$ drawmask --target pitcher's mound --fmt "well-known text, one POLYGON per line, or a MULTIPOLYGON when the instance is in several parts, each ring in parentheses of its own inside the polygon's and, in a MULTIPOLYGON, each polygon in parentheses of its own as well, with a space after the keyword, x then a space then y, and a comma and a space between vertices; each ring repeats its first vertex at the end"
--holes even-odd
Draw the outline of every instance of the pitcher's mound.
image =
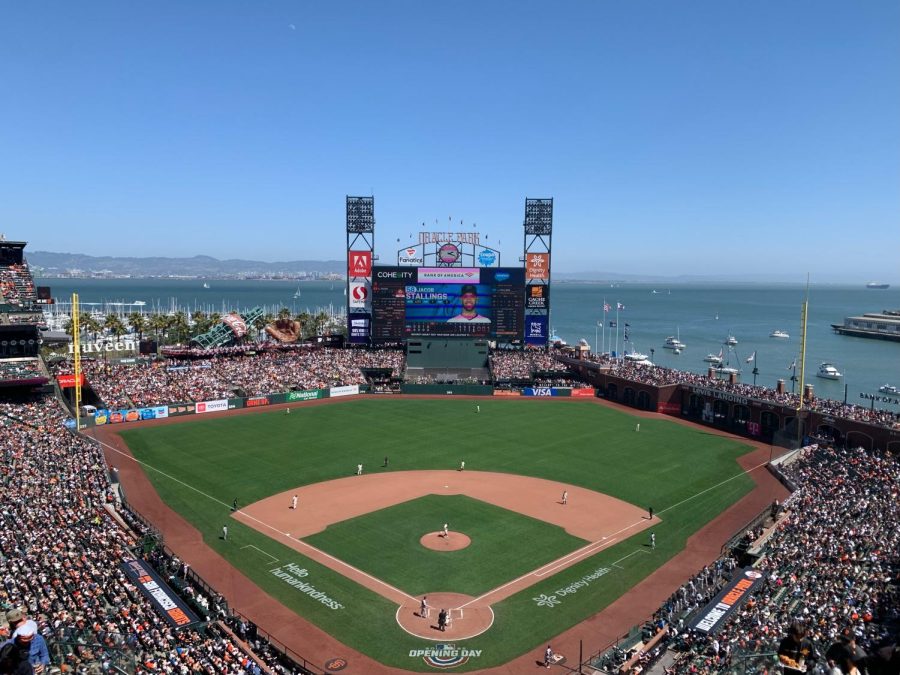
POLYGON ((420 544, 426 548, 437 551, 454 551, 463 549, 467 547, 471 544, 471 538, 460 532, 452 531, 445 537, 443 531, 437 531, 423 535, 420 539, 420 544))

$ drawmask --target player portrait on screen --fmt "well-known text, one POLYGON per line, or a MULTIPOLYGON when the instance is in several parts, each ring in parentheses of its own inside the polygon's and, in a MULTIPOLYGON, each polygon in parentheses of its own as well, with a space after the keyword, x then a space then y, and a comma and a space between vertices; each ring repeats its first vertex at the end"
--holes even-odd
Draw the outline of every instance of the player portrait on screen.
POLYGON ((448 323, 491 323, 490 318, 478 313, 477 308, 477 302, 478 298, 476 286, 469 284, 462 286, 460 296, 462 311, 447 320, 448 323))

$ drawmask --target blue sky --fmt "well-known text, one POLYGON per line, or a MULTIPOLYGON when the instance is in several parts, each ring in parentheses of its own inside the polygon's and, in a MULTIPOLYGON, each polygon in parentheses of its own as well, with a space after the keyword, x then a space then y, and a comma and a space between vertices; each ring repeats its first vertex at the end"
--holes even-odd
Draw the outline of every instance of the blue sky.
POLYGON ((473 223, 513 261, 520 254, 525 197, 555 197, 554 271, 596 270, 629 273, 769 275, 779 279, 870 279, 900 280, 900 4, 894 1, 682 2, 595 1, 587 2, 326 2, 5 3, 0 11, 0 230, 35 249, 111 255, 206 255, 274 260, 344 257, 344 195, 375 193, 376 247, 383 261, 425 223, 473 223))

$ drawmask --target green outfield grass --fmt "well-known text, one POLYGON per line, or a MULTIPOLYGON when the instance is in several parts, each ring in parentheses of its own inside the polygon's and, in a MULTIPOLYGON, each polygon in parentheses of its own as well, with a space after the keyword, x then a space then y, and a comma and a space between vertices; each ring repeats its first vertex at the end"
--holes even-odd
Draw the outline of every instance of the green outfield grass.
POLYGON ((436 591, 447 591, 477 596, 583 546, 589 542, 568 534, 562 528, 463 495, 451 496, 430 495, 331 525, 323 532, 304 538, 306 542, 412 595, 420 595, 436 591), (449 552, 430 550, 418 543, 423 535, 439 530, 445 521, 472 538, 472 544, 465 549, 449 552))
MULTIPOLYGON (((393 620, 396 607, 376 594, 229 517, 232 498, 243 504, 304 485, 351 475, 361 461, 367 472, 455 468, 465 459, 467 470, 497 471, 537 477, 598 490, 643 508, 652 505, 663 519, 655 528, 658 546, 651 553, 646 546, 647 533, 633 536, 495 605, 495 626, 486 633, 465 643, 465 648, 483 651, 456 672, 502 664, 593 615, 682 549, 688 537, 751 489, 752 483, 735 461, 749 447, 704 431, 661 419, 641 419, 641 432, 635 432, 636 417, 586 401, 481 400, 478 414, 472 401, 374 398, 342 401, 329 405, 293 407, 290 416, 278 411, 123 430, 122 436, 139 459, 162 498, 201 531, 207 543, 272 596, 349 645, 388 665, 422 671, 432 670, 419 658, 409 657, 409 651, 430 645, 403 632, 393 620), (341 606, 335 609, 287 584, 270 571, 291 562, 307 570, 306 581, 341 606), (217 538, 224 523, 230 524, 228 543, 217 538), (390 458, 389 469, 380 468, 386 455, 390 458)), ((420 575, 411 560, 405 570, 396 566, 396 586, 420 588, 420 575)), ((483 573, 487 588, 497 585, 487 559, 472 570, 483 573)), ((373 547, 368 557, 381 558, 389 547, 373 547)), ((501 522, 478 539, 501 535, 501 522)), ((427 530, 438 529, 430 519, 427 530)))

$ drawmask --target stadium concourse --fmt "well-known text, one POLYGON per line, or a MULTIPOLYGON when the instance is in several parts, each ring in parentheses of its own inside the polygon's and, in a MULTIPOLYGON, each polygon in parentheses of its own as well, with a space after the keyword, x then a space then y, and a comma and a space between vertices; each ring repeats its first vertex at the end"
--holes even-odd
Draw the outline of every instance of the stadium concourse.
MULTIPOLYGON (((830 659, 842 673, 858 662, 872 672, 897 672, 896 637, 900 616, 897 583, 900 543, 900 463, 888 453, 821 446, 804 449, 780 469, 794 493, 781 505, 775 525, 756 528, 745 536, 757 550, 756 566, 764 578, 749 600, 711 635, 690 628, 692 619, 730 578, 738 556, 709 554, 705 561, 680 555, 592 619, 554 639, 554 648, 572 655, 580 638, 593 649, 649 615, 647 597, 657 597, 658 610, 642 627, 648 648, 628 655, 611 648, 592 661, 596 667, 623 673, 665 668, 671 673, 717 672, 740 666, 753 654, 775 652, 793 622, 801 622, 818 657, 808 670, 825 673, 830 659)), ((139 545, 154 529, 119 503, 102 455, 94 443, 65 429, 68 411, 52 396, 5 399, 0 405, 0 447, 3 453, 3 503, 0 530, 0 607, 5 613, 20 607, 49 643, 51 662, 34 668, 86 672, 95 668, 145 672, 230 674, 270 672, 299 673, 302 666, 285 658, 228 605, 234 599, 220 596, 185 564, 163 549, 151 549, 146 558, 201 619, 196 627, 175 631, 126 576, 120 563, 147 550, 139 545)), ((106 405, 147 405, 168 399, 197 400, 238 387, 249 393, 278 388, 349 384, 367 380, 366 372, 379 371, 389 379, 403 373, 403 355, 396 351, 300 349, 193 359, 141 365, 88 364, 88 381, 106 405)), ((568 379, 546 352, 504 352, 491 355, 495 384, 508 386, 542 377, 568 379)), ((634 381, 694 382, 721 388, 745 387, 660 368, 626 367, 634 381)), ((860 416, 875 424, 896 425, 896 419, 866 417, 867 409, 819 401, 836 415, 860 416)), ((529 654, 494 672, 511 673, 535 663, 529 654)), ((774 396, 771 391, 754 387, 753 396, 774 396)), ((306 636, 299 634, 295 647, 302 652, 306 636)), ((62 363, 55 374, 68 372, 62 363)))

